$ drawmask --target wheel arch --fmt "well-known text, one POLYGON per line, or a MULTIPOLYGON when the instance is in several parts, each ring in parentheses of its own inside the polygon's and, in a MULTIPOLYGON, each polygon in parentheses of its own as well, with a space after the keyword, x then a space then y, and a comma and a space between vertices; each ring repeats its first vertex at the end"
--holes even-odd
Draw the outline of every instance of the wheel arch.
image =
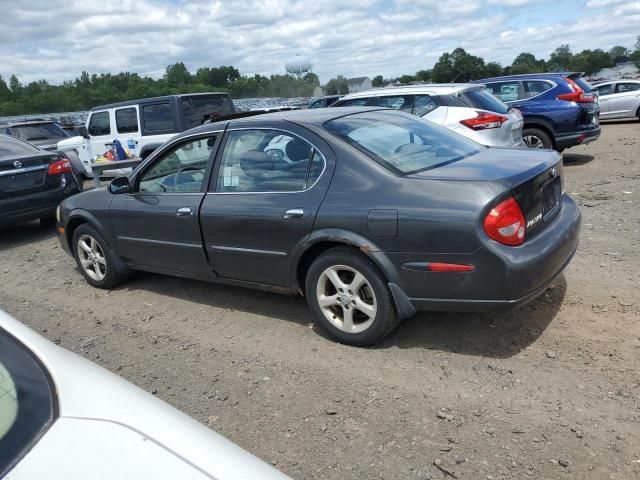
POLYGON ((333 248, 345 246, 353 248, 363 253, 374 262, 389 283, 397 283, 398 275, 392 263, 378 246, 367 238, 352 231, 339 229, 326 229, 313 232, 305 242, 298 250, 293 260, 294 276, 294 287, 304 295, 304 287, 306 274, 313 261, 325 252, 333 248))
POLYGON ((555 130, 552 124, 545 120, 538 117, 528 118, 524 121, 523 130, 527 128, 536 128, 541 130, 548 134, 553 144, 554 148, 556 148, 557 144, 555 136, 555 130))

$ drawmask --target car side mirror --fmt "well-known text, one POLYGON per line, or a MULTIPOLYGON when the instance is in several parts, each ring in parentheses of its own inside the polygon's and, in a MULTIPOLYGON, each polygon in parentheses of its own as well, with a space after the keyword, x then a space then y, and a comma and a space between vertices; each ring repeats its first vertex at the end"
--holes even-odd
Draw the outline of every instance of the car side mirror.
POLYGON ((131 186, 128 177, 116 177, 109 185, 108 189, 110 193, 115 194, 123 194, 131 192, 131 186))
POLYGON ((90 139, 87 128, 86 126, 82 126, 78 128, 78 131, 79 135, 80 135, 86 139, 90 139))

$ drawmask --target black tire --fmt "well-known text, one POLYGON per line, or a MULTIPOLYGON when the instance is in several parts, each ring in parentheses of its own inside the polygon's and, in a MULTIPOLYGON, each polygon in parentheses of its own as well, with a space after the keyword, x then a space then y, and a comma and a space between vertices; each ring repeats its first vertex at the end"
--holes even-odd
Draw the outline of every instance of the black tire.
MULTIPOLYGON (((396 328, 400 320, 396 311, 392 296, 384 276, 375 264, 364 254, 354 249, 347 247, 337 247, 326 252, 317 258, 310 267, 305 278, 305 295, 310 308, 314 315, 316 324, 332 337, 341 343, 358 346, 365 346, 372 345, 382 340, 392 331, 396 328), (352 309, 355 326, 369 324, 362 332, 351 333, 339 328, 326 317, 324 311, 337 312, 333 317, 336 322, 340 323, 340 315, 345 313, 345 308, 337 304, 324 309, 319 305, 318 289, 322 289, 324 273, 327 269, 338 266, 348 268, 363 275, 367 283, 355 293, 350 290, 347 291, 355 295, 344 297, 355 302, 363 299, 362 295, 366 295, 375 307, 375 314, 372 320, 360 311, 357 307, 352 309), (357 323, 356 316, 368 318, 368 320, 357 323)), ((334 296, 340 296, 336 289, 334 296)), ((344 270, 348 277, 350 271, 344 270)), ((352 305, 347 301, 348 308, 352 305)), ((325 280, 324 286, 328 285, 325 280)))
MULTIPOLYGON (((74 231, 71 248, 78 267, 83 276, 89 284, 97 288, 106 289, 110 289, 122 283, 128 278, 128 274, 122 274, 116 270, 112 252, 108 247, 107 243, 97 230, 88 224, 82 224, 74 231), (103 278, 92 278, 91 273, 92 269, 85 269, 80 258, 79 248, 79 243, 81 239, 85 239, 87 237, 95 239, 104 262, 103 266, 105 271, 99 274, 104 274, 103 278)), ((95 273, 95 265, 93 270, 95 273)))
POLYGON ((49 228, 51 229, 55 227, 56 223, 56 218, 54 217, 44 217, 39 219, 40 225, 45 228, 49 228))
POLYGON ((524 142, 531 148, 540 148, 553 149, 554 147, 553 141, 547 132, 538 128, 526 127, 523 131, 523 140, 531 137, 532 142, 526 141, 524 142), (540 146, 531 146, 530 144, 536 139, 541 142, 540 146))

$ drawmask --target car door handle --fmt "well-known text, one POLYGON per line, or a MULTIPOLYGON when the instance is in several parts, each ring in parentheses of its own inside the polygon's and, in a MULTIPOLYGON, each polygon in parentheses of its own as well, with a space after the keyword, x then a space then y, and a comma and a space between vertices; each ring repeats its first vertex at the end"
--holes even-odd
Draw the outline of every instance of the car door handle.
POLYGON ((294 208, 296 209, 291 209, 286 211, 283 217, 285 219, 295 219, 302 218, 304 214, 304 210, 301 208, 294 208))
POLYGON ((178 209, 176 213, 176 216, 192 216, 193 214, 193 209, 190 207, 182 207, 178 209))

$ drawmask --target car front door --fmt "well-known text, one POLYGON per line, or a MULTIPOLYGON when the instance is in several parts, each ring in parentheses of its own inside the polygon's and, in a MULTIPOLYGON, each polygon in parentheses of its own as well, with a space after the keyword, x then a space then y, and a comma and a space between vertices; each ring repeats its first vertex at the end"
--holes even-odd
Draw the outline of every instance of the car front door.
POLYGON ((593 88, 598 92, 598 101, 600 108, 600 119, 606 119, 610 115, 609 110, 609 103, 611 96, 615 89, 615 83, 605 84, 599 85, 593 88))
POLYGON ((109 150, 108 144, 112 142, 115 131, 112 127, 112 123, 111 112, 108 110, 92 112, 91 113, 87 123, 87 129, 90 139, 90 155, 92 160, 102 155, 109 150))
POLYGON ((111 225, 117 240, 119 254, 125 262, 141 269, 208 278, 213 276, 203 247, 198 217, 198 210, 204 197, 216 148, 221 136, 221 131, 183 138, 165 148, 131 178, 131 193, 114 195, 110 210, 111 225))
POLYGON ((624 82, 618 82, 615 86, 615 92, 609 96, 608 105, 609 118, 635 118, 639 97, 640 99, 640 83, 624 82))
POLYGON ((293 125, 292 132, 271 128, 229 129, 225 135, 224 147, 218 155, 215 172, 211 179, 209 190, 202 204, 200 216, 203 236, 209 260, 216 274, 223 278, 286 287, 292 283, 292 255, 311 233, 315 217, 329 185, 334 164, 332 149, 318 137, 293 125))

